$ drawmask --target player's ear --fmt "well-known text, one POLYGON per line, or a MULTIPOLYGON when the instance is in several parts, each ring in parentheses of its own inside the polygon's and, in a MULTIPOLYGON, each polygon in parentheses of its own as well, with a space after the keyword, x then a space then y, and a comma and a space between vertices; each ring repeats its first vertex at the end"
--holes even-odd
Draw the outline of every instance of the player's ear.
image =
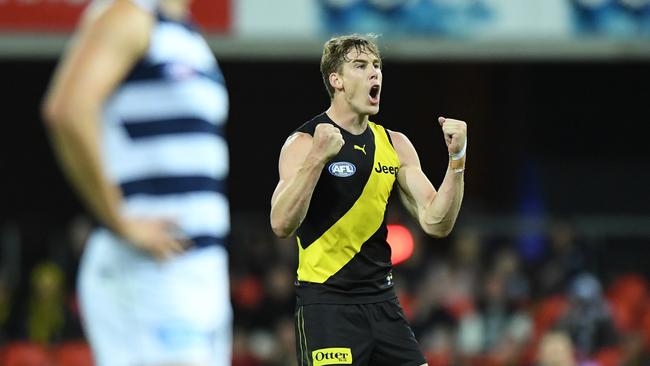
POLYGON ((333 88, 337 90, 342 90, 343 86, 343 82, 342 79, 338 73, 331 73, 329 76, 329 81, 333 88))

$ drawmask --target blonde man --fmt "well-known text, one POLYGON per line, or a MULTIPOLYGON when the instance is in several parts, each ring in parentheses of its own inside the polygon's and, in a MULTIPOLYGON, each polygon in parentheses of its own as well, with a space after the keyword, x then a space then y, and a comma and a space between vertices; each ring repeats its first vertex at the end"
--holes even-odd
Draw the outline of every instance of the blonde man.
POLYGON ((299 255, 296 286, 297 295, 296 322, 297 353, 300 365, 327 365, 344 364, 386 366, 427 364, 400 307, 394 290, 385 216, 389 196, 396 181, 403 202, 428 235, 444 238, 452 230, 462 202, 466 141, 466 122, 440 117, 438 122, 442 128, 450 156, 448 170, 438 191, 421 170, 417 153, 406 136, 369 121, 369 117, 378 113, 383 78, 379 50, 372 38, 355 35, 334 38, 326 42, 321 62, 321 73, 331 100, 329 109, 301 126, 286 140, 279 157, 279 181, 272 197, 271 226, 278 237, 297 236, 299 255))

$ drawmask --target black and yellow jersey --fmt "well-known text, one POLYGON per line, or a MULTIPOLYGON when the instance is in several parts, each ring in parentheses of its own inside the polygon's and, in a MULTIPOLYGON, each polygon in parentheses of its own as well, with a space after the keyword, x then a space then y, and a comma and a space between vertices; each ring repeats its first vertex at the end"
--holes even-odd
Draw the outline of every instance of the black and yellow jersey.
MULTIPOLYGON (((325 165, 313 193, 307 214, 296 233, 299 253, 296 287, 299 305, 318 303, 347 304, 376 302, 394 298, 391 264, 391 250, 387 242, 386 208, 401 164, 387 132, 382 126, 369 122, 368 127, 361 135, 354 135, 339 127, 345 142, 338 154, 325 165)), ((295 130, 313 135, 317 124, 330 123, 338 127, 324 112, 295 130)))

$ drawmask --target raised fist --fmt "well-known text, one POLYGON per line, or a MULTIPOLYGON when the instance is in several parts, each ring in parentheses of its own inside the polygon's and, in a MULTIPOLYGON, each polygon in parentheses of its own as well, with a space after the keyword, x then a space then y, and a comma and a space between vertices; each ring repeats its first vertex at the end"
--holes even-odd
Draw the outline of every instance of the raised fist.
POLYGON ((439 117, 438 121, 441 126, 446 144, 450 155, 455 155, 460 153, 465 145, 467 137, 467 124, 463 121, 449 118, 439 117))
POLYGON ((344 143, 343 138, 339 129, 333 125, 328 123, 321 123, 316 126, 312 143, 312 151, 314 155, 326 162, 335 156, 340 150, 344 143))

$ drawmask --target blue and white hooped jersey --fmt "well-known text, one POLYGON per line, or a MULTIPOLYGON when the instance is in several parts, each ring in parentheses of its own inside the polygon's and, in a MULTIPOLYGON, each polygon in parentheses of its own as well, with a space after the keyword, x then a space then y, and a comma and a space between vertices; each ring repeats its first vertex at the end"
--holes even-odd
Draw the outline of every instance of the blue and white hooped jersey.
POLYGON ((228 149, 224 134, 229 102, 223 77, 215 58, 205 40, 191 25, 169 20, 159 16, 151 34, 149 50, 127 77, 107 103, 104 110, 103 154, 110 178, 120 185, 124 198, 123 213, 138 217, 163 217, 175 220, 185 235, 193 239, 195 246, 223 245, 230 228, 229 209, 225 185, 228 172, 228 149))

